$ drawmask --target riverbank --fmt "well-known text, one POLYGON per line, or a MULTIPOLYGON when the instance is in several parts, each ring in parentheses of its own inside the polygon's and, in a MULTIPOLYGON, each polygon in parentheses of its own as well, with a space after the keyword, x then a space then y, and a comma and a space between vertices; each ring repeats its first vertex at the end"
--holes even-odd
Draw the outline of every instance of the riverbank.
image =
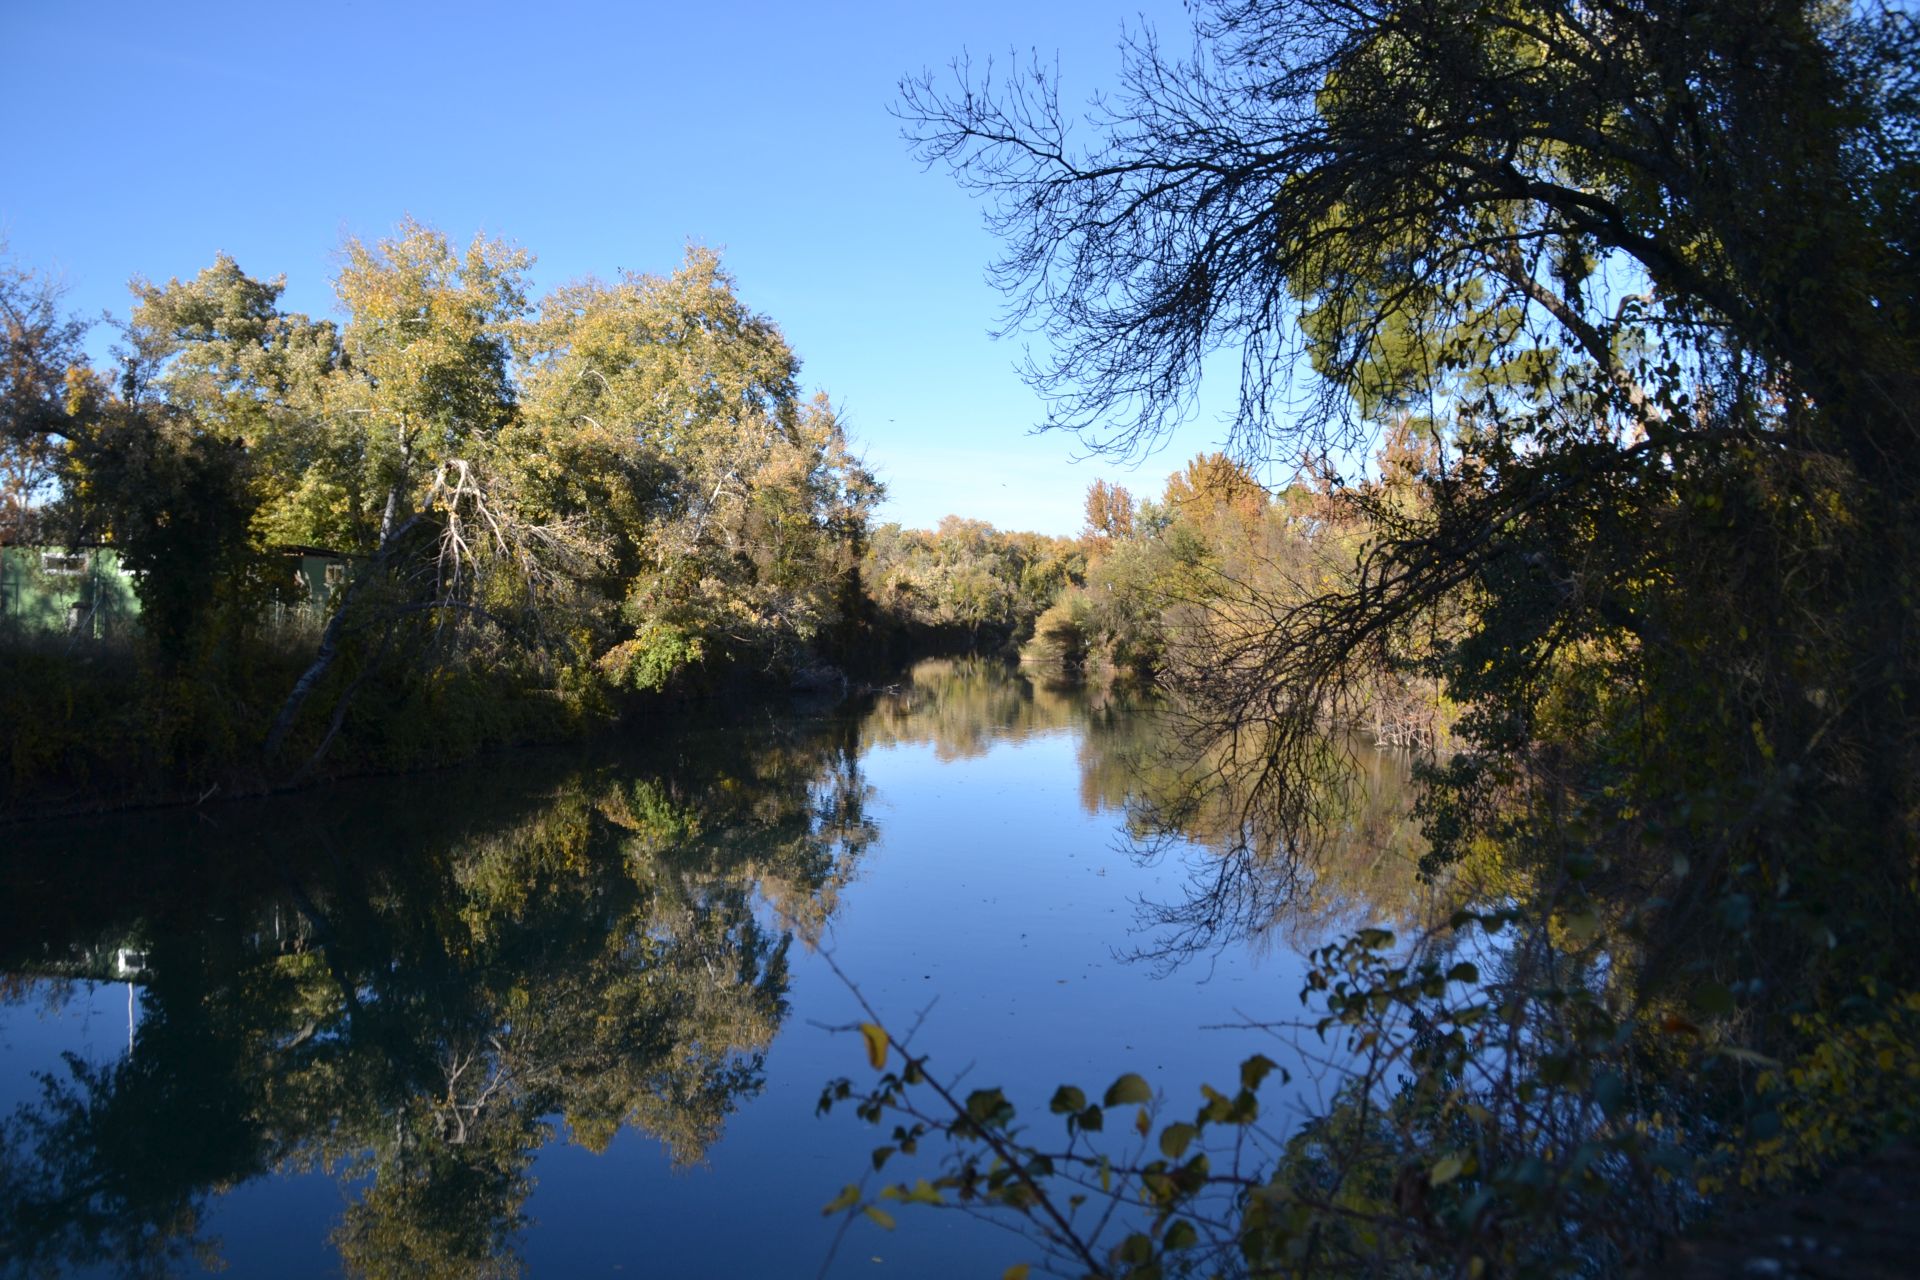
POLYGON ((764 712, 859 699, 885 687, 909 665, 896 661, 856 675, 818 662, 789 673, 733 672, 698 689, 610 698, 602 690, 530 685, 493 672, 440 672, 412 681, 395 672, 369 676, 351 699, 302 726, 272 760, 261 749, 276 710, 308 659, 299 653, 262 648, 221 680, 158 677, 131 646, 91 646, 74 652, 52 644, 0 646, 0 824, 150 808, 170 808, 289 793, 340 779, 433 772, 516 750, 584 742, 637 730, 674 733, 695 723, 729 723, 764 712))

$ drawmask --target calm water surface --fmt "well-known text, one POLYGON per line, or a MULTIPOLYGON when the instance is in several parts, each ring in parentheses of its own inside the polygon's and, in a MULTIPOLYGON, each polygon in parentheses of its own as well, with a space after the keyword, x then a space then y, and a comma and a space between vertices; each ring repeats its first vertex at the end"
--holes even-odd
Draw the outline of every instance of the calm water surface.
MULTIPOLYGON (((1232 1024, 1298 1012, 1299 946, 1357 915, 1394 915, 1408 892, 1408 838, 1389 762, 1339 864, 1315 874, 1225 863, 1204 817, 1148 853, 1129 837, 1129 819, 1167 755, 1154 714, 1112 695, 1039 686, 1009 669, 971 662, 923 664, 897 692, 832 712, 782 714, 651 743, 522 757, 457 772, 348 785, 278 801, 0 831, 0 1261, 0 1274, 319 1276, 994 1276, 1037 1253, 1007 1232, 954 1212, 905 1212, 893 1233, 860 1219, 833 1252, 838 1223, 819 1212, 884 1137, 844 1111, 816 1118, 821 1087, 834 1076, 870 1079, 857 1036, 829 1032, 862 1016, 829 956, 895 1028, 923 1018, 914 1044, 970 1088, 995 1084, 1036 1117, 1061 1081, 1099 1089, 1122 1071, 1140 1071, 1180 1110, 1256 1050, 1283 1057, 1272 1036, 1232 1024)), ((1316 1088, 1297 1060, 1293 1092, 1268 1086, 1266 1107, 1311 1104, 1316 1088)), ((895 1161, 889 1177, 933 1172, 895 1161)))

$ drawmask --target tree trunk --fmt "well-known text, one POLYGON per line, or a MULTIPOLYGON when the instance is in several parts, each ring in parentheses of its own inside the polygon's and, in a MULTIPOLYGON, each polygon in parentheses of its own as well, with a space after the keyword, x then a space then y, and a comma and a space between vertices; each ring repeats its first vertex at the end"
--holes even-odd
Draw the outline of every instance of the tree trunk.
POLYGON ((337 658, 346 620, 366 585, 380 575, 405 536, 417 524, 419 517, 410 518, 383 537, 381 545, 369 563, 354 580, 324 631, 314 660, 296 682, 270 729, 263 747, 263 755, 268 761, 274 757, 303 705, 314 689, 325 676, 337 658))

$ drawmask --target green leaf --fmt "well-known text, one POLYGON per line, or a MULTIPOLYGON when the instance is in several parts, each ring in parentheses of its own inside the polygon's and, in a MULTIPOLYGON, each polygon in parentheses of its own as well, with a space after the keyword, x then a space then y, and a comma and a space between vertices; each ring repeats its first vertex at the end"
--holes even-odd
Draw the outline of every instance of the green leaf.
POLYGON ((1190 1124, 1176 1123, 1167 1126, 1160 1135, 1159 1144, 1162 1153, 1170 1159, 1176 1160, 1181 1157, 1197 1135, 1197 1129, 1190 1124))
MULTIPOLYGON (((1243 1061, 1240 1068, 1242 1088, 1249 1091, 1258 1089, 1263 1081, 1278 1065, 1263 1055, 1257 1054, 1243 1061)), ((1283 1084, 1289 1079, 1288 1074, 1282 1069, 1283 1084)))
POLYGON ((1144 1078, 1134 1073, 1126 1073, 1119 1077, 1106 1092, 1103 1104, 1108 1107, 1129 1104, 1143 1104, 1149 1102, 1152 1096, 1151 1090, 1144 1078))
POLYGON ((1077 1087, 1069 1085, 1062 1085, 1056 1091, 1050 1104, 1050 1110, 1056 1114, 1078 1113, 1086 1108, 1086 1099, 1083 1091, 1077 1087))
POLYGON ((972 1091, 966 1100, 966 1108, 969 1118, 977 1124, 985 1125, 1001 1118, 1012 1110, 1001 1089, 991 1088, 972 1091))
POLYGON ((1444 1185, 1459 1176, 1465 1169, 1465 1159, 1457 1154, 1443 1158, 1435 1164, 1430 1174, 1430 1185, 1437 1187, 1444 1185))
POLYGON ((860 1200, 860 1191, 856 1185, 847 1184, 839 1194, 822 1209, 823 1216, 828 1216, 851 1207, 860 1200))
POLYGON ((1166 1231, 1163 1240, 1164 1247, 1171 1251, 1183 1250, 1191 1247, 1198 1241, 1198 1234, 1192 1223, 1184 1219, 1180 1219, 1173 1222, 1166 1231))
POLYGON ((874 1205, 868 1205, 863 1208, 863 1213, 882 1228, 891 1231, 896 1225, 895 1220, 890 1214, 874 1205))

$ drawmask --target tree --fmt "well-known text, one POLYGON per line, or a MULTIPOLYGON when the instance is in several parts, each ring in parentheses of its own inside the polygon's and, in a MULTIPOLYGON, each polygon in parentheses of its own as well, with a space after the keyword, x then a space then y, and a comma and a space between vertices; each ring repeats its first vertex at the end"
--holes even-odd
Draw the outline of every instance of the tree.
POLYGON ((128 326, 129 352, 142 368, 141 377, 179 413, 191 416, 209 431, 247 448, 260 504, 256 532, 263 543, 358 547, 342 494, 356 487, 343 474, 361 452, 359 440, 328 438, 328 390, 342 377, 345 358, 335 324, 278 309, 285 278, 263 280, 247 275, 232 257, 222 254, 191 281, 170 280, 162 287, 137 278, 131 286, 136 300, 128 326))
POLYGON ((136 580, 143 638, 163 669, 172 674, 190 666, 218 622, 229 630, 251 626, 265 593, 250 561, 249 528, 256 505, 249 457, 242 443, 207 431, 197 420, 149 397, 108 394, 96 386, 74 396, 76 430, 61 459, 62 513, 74 540, 110 544, 136 580))
MULTIPOLYGON (((288 506, 323 519, 332 544, 367 558, 328 624, 313 661, 297 681, 267 733, 266 752, 274 756, 309 698, 349 649, 361 655, 364 669, 377 666, 395 640, 441 657, 507 640, 506 653, 538 669, 570 648, 583 602, 578 586, 605 549, 579 519, 543 520, 522 497, 513 461, 497 446, 518 408, 511 370, 513 328, 525 312, 524 277, 532 258, 522 250, 478 236, 460 252, 439 232, 407 219, 393 237, 374 245, 350 239, 335 291, 350 317, 340 336, 341 359, 321 383, 318 419, 298 422, 295 448, 312 462, 288 506)), ((307 767, 328 747, 360 682, 355 678, 335 698, 333 717, 307 767)), ((300 528, 287 510, 283 531, 300 528)))
MULTIPOLYGON (((1655 756, 1706 748, 1722 778, 1805 794, 1810 764, 1837 789, 1805 812, 1852 811, 1858 837, 1880 848, 1905 842, 1907 699, 1916 672, 1898 653, 1916 596, 1905 580, 1914 545, 1915 377, 1915 35, 1910 15, 1809 4, 1498 4, 1306 2, 1211 5, 1190 59, 1167 58, 1149 35, 1130 43, 1126 95, 1104 109, 1094 152, 1070 150, 1058 98, 1042 76, 944 98, 927 79, 908 86, 906 112, 924 151, 991 199, 1011 249, 998 270, 1020 316, 1053 337, 1057 357, 1038 379, 1063 427, 1118 422, 1122 441, 1149 441, 1181 410, 1208 351, 1231 344, 1243 355, 1238 442, 1323 467, 1419 392, 1440 448, 1423 474, 1425 506, 1396 511, 1362 485, 1351 497, 1379 529, 1347 586, 1281 608, 1269 628, 1210 651, 1193 689, 1236 731, 1260 734, 1264 800, 1311 824, 1307 770, 1321 726, 1342 716, 1365 672, 1405 661, 1447 600, 1473 600, 1473 620, 1428 653, 1456 699, 1481 707, 1451 778, 1461 797, 1542 744, 1541 674, 1615 648, 1608 682, 1713 694, 1712 731, 1637 757, 1652 785, 1655 756), (1288 420, 1280 392, 1299 355, 1319 374, 1308 410, 1288 420), (1730 726, 1757 718, 1773 761, 1729 749, 1730 726), (1777 776, 1786 753, 1800 760, 1799 783, 1777 776), (1782 640, 1757 654, 1740 629, 1782 640), (1875 816, 1839 800, 1857 787, 1875 816)), ((1473 823, 1458 809, 1434 827, 1444 858, 1473 823)), ((1596 720, 1556 731, 1593 745, 1604 727, 1596 720)))
POLYGON ((502 242, 476 237, 464 251, 456 251, 444 234, 407 219, 394 236, 376 245, 349 239, 335 292, 351 317, 342 335, 348 376, 335 387, 328 408, 331 413, 363 419, 353 427, 366 435, 365 463, 378 481, 368 491, 379 500, 378 537, 384 541, 420 505, 444 461, 455 458, 477 463, 480 451, 510 418, 515 397, 509 374, 509 325, 525 312, 524 277, 532 256, 502 242))
MULTIPOLYGON (((1792 367, 1808 393, 1870 410, 1852 430, 1886 433, 1887 464, 1906 452, 1888 416, 1911 371, 1911 350, 1886 311, 1911 284, 1913 24, 1903 13, 1780 0, 1754 12, 1712 3, 1488 4, 1227 0, 1206 6, 1191 59, 1167 58, 1149 33, 1129 42, 1125 94, 1094 120, 1103 145, 1086 154, 1070 148, 1058 96, 1044 74, 961 83, 975 92, 943 96, 929 77, 906 84, 905 117, 926 158, 951 162, 962 181, 988 197, 1011 250, 996 268, 1020 319, 1046 328, 1058 349, 1038 376, 1062 426, 1120 425, 1122 441, 1152 434, 1181 414, 1208 351, 1237 346, 1244 357, 1236 437, 1328 448, 1382 336, 1398 324, 1424 335, 1423 309, 1489 311, 1491 294, 1555 324, 1610 377, 1624 375, 1616 342, 1634 327, 1676 336, 1702 324, 1736 353, 1792 367), (1278 394, 1303 350, 1327 377, 1316 412, 1289 426, 1278 394), (1609 300, 1606 274, 1627 270, 1658 291, 1609 300), (1811 289, 1832 305, 1831 326, 1791 302, 1811 289), (1323 321, 1317 336, 1293 323, 1313 312, 1323 321)), ((1741 360, 1724 370, 1734 389, 1756 394, 1755 368, 1741 360)), ((1444 351, 1427 367, 1399 370, 1424 381, 1442 370, 1444 351)))
POLYGON ((1086 553, 1076 541, 1028 533, 1000 531, 985 522, 949 515, 932 531, 883 526, 875 532, 866 561, 865 581, 871 584, 880 610, 896 630, 914 643, 939 648, 958 642, 969 648, 1016 647, 1030 636, 1036 619, 1086 572, 1086 553))
MULTIPOLYGON (((529 305, 527 252, 481 236, 464 246, 410 219, 383 241, 348 240, 335 286, 345 318, 338 324, 282 310, 283 280, 251 276, 227 254, 191 278, 135 282, 118 380, 93 374, 77 345, 84 326, 59 319, 56 290, 18 270, 0 280, 8 322, 1 466, 8 478, 0 538, 47 530, 110 541, 139 578, 149 648, 180 681, 144 683, 156 699, 205 712, 205 746, 263 735, 269 768, 293 740, 311 770, 343 731, 363 688, 383 689, 398 720, 423 733, 468 718, 481 736, 561 733, 612 711, 622 690, 684 690, 756 670, 778 678, 869 654, 874 622, 861 575, 869 513, 881 494, 830 399, 801 395, 798 358, 771 320, 747 307, 714 253, 695 248, 675 273, 572 283, 529 305), (289 576, 275 554, 319 546, 346 560, 310 661, 291 681, 278 670, 305 617, 264 611, 289 576)), ((148 755, 158 774, 199 770, 207 753, 176 751, 197 729, 148 755)), ((101 686, 100 696, 146 726, 175 725, 181 718, 101 686)), ((440 759, 453 743, 420 744, 440 759)))
POLYGON ((1268 492, 1246 469, 1223 453, 1214 452, 1196 455, 1183 470, 1169 477, 1163 496, 1164 505, 1177 517, 1207 523, 1218 521, 1223 515, 1237 520, 1243 529, 1250 530, 1258 524, 1267 507, 1268 492))
POLYGON ((845 613, 845 586, 857 572, 867 516, 881 488, 850 448, 837 413, 825 397, 801 397, 798 358, 770 319, 748 308, 714 252, 693 247, 672 276, 628 274, 615 283, 585 280, 557 289, 518 334, 526 384, 522 415, 502 441, 532 511, 586 522, 612 549, 600 589, 618 607, 596 656, 601 670, 618 684, 658 690, 710 659, 715 666, 752 659, 769 666, 793 665, 802 652, 831 641, 845 613))
MULTIPOLYGON (((1450 753, 1427 760, 1421 806, 1429 874, 1491 863, 1500 874, 1492 914, 1464 913, 1454 927, 1523 925, 1496 981, 1368 929, 1315 955, 1312 987, 1365 1065, 1361 1081, 1261 1177, 1223 1250, 1274 1270, 1369 1274, 1550 1265, 1575 1231, 1595 1271, 1649 1259, 1678 1216, 1637 1133, 1666 1122, 1696 1188, 1721 1185, 1738 1149, 1768 1149, 1784 1074, 1719 1072, 1716 1057, 1819 1064, 1866 1040, 1899 1041, 1920 965, 1910 932, 1920 761, 1916 527, 1920 369, 1920 27, 1904 9, 1817 3, 1225 0, 1203 7, 1190 57, 1168 57, 1149 32, 1129 41, 1124 93, 1095 107, 1092 151, 1076 150, 1050 76, 910 82, 904 112, 922 151, 991 199, 1014 316, 1052 341, 1038 380, 1054 424, 1120 447, 1154 444, 1185 412, 1209 355, 1237 350, 1242 391, 1229 442, 1244 461, 1278 458, 1316 476, 1356 542, 1350 567, 1274 590, 1244 578, 1169 653, 1196 740, 1222 756, 1244 822, 1309 851, 1335 818, 1343 763, 1326 732, 1355 718, 1383 674, 1430 678, 1460 710, 1450 753), (1661 1121, 1617 1091, 1663 1097, 1661 1121)), ((1117 1259, 1149 1269, 1194 1238, 1171 1218, 1207 1178, 1157 1161, 1135 1172, 1160 1215, 1117 1259)), ((1035 1181, 1001 1179, 1009 1205, 1045 1205, 1035 1181)), ((1217 1098, 1199 1122, 1246 1123, 1242 1101, 1217 1098)), ((1845 1100, 1829 1105, 1830 1133, 1858 1132, 1845 1100)), ((1017 1171, 1022 1157, 992 1133, 979 1139, 1017 1171)), ((1161 1144, 1178 1161, 1193 1125, 1161 1144)), ((1144 1092, 1123 1077, 1106 1101, 1144 1092)))
POLYGON ((39 511, 53 497, 60 442, 69 428, 67 408, 69 371, 86 367, 81 344, 88 326, 83 321, 60 314, 61 291, 57 284, 8 260, 6 244, 0 240, 0 545, 32 542, 42 536, 36 522, 39 511))
POLYGON ((1095 545, 1108 546, 1113 541, 1131 536, 1134 530, 1135 506, 1131 493, 1122 486, 1109 484, 1100 478, 1090 484, 1084 501, 1085 515, 1084 530, 1089 540, 1099 540, 1095 545))

